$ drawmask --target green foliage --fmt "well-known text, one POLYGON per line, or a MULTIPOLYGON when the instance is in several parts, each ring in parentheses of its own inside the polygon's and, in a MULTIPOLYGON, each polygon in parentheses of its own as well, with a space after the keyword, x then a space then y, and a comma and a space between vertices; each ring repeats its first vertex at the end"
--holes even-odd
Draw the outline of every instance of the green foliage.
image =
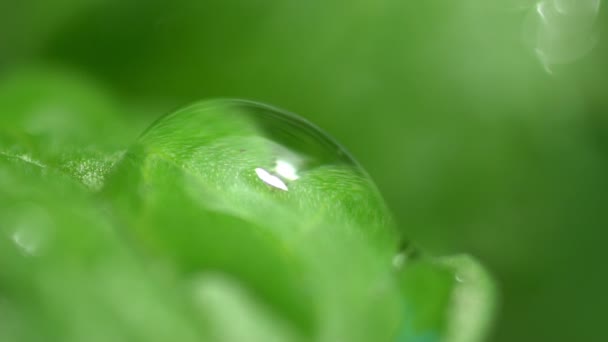
MULTIPOLYGON (((4 153, 71 174, 93 192, 102 188, 107 170, 119 161, 131 143, 156 116, 195 100, 224 96, 254 99, 294 110, 328 130, 355 153, 376 181, 404 234, 435 256, 466 252, 477 256, 500 280, 503 303, 493 341, 605 341, 604 312, 608 304, 608 269, 604 265, 608 220, 605 197, 608 192, 608 95, 608 44, 604 43, 608 24, 605 0, 594 19, 587 13, 602 1, 525 0, 487 1, 324 0, 102 0, 0 0, 0 88, 9 93, 24 68, 49 76, 31 77, 27 88, 67 89, 62 99, 89 98, 80 103, 81 116, 71 117, 86 134, 81 135, 60 130, 44 138, 32 136, 33 131, 12 123, 19 120, 10 108, 0 107, 0 145, 4 153), (99 114, 96 108, 119 112, 97 127, 86 122, 99 114), (582 58, 568 65, 553 65, 550 61, 578 54, 582 58), (117 102, 102 89, 107 88, 117 95, 117 102), (66 78, 78 84, 65 88, 66 78), (107 125, 116 125, 117 131, 103 129, 107 125), (124 137, 111 139, 114 131, 124 137), (598 35, 582 35, 592 29, 598 35), (590 52, 584 46, 596 43, 590 52), (91 85, 91 79, 104 85, 91 85)), ((123 212, 129 203, 104 206, 123 212)))
POLYGON ((341 147, 301 119, 249 102, 220 100, 200 103, 162 117, 140 136, 123 126, 112 103, 86 81, 62 76, 28 73, 0 87, 2 131, 0 143, 0 341, 201 341, 354 341, 445 342, 482 341, 490 322, 494 298, 493 288, 484 271, 468 258, 437 260, 422 256, 404 260, 397 247, 404 242, 374 184, 341 147), (260 181, 253 170, 259 167, 270 168, 277 156, 289 158, 305 155, 298 181, 288 182, 289 191, 282 191, 260 181), (44 117, 53 124, 32 129, 41 119, 33 108, 66 109, 48 112, 44 117))

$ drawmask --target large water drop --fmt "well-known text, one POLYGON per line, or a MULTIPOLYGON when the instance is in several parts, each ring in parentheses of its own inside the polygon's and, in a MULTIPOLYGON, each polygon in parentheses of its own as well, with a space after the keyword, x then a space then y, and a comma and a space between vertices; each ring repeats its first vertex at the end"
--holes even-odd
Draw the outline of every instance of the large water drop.
POLYGON ((308 340, 333 341, 340 337, 350 341, 389 340, 398 325, 401 312, 398 291, 394 282, 392 262, 401 240, 387 208, 374 183, 360 165, 338 144, 326 134, 300 117, 267 105, 241 100, 213 100, 194 104, 162 117, 147 130, 127 153, 111 177, 104 193, 114 198, 127 221, 128 232, 144 251, 162 260, 183 277, 198 277, 212 272, 231 279, 252 293, 255 299, 267 304, 308 340))
POLYGON ((571 63, 587 55, 595 46, 599 39, 599 31, 597 27, 597 23, 600 6, 600 0, 540 0, 531 9, 525 27, 525 39, 547 71, 551 72, 554 65, 571 63))
POLYGON ((147 160, 159 158, 176 165, 197 179, 199 187, 187 189, 193 195, 199 193, 199 198, 204 197, 209 207, 272 225, 270 216, 283 215, 277 211, 286 211, 300 223, 304 220, 323 220, 327 222, 353 223, 372 233, 390 226, 390 217, 375 186, 366 173, 342 147, 320 130, 300 117, 266 105, 240 100, 214 100, 195 104, 163 117, 147 130, 139 140, 137 146, 147 160))

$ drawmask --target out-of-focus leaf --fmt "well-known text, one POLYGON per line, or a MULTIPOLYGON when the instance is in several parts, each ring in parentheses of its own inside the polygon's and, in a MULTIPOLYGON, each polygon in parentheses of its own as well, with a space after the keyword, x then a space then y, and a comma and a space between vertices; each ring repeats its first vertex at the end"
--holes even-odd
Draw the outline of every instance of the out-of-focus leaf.
POLYGON ((231 342, 236 340, 289 342, 380 341, 418 342, 423 341, 481 341, 487 327, 493 293, 485 291, 491 283, 471 259, 459 258, 433 262, 422 259, 405 265, 396 273, 392 261, 401 240, 379 193, 366 174, 342 148, 306 122, 267 106, 240 101, 213 101, 195 105, 160 119, 125 153, 122 148, 135 128, 123 127, 114 105, 86 82, 60 74, 31 73, 0 86, 0 110, 4 110, 0 140, 0 272, 0 341, 161 341, 165 340, 231 342), (260 168, 277 179, 283 177, 279 185, 261 177, 260 168), (90 193, 102 188, 110 171, 109 182, 99 197, 90 193), (64 108, 38 115, 36 108, 64 108), (29 125, 49 119, 50 125, 29 125), (294 170, 281 170, 288 163, 294 170))
POLYGON ((194 309, 183 294, 175 290, 180 284, 144 266, 112 224, 99 209, 99 204, 77 184, 62 174, 22 159, 0 155, 0 263, 0 341, 164 341, 175 339, 194 342, 204 339, 202 324, 197 322, 194 309))
POLYGON ((31 160, 59 169, 75 178, 88 187, 95 190, 101 188, 105 175, 122 155, 121 151, 138 135, 141 128, 138 124, 125 118, 119 105, 101 86, 78 72, 45 68, 32 68, 14 72, 0 81, 0 153, 31 160))
POLYGON ((27 135, 39 148, 45 147, 48 152, 71 147, 86 145, 98 145, 117 142, 123 144, 125 132, 129 129, 124 123, 119 107, 105 89, 82 74, 75 71, 46 68, 31 68, 14 71, 0 81, 0 120, 4 131, 27 135))

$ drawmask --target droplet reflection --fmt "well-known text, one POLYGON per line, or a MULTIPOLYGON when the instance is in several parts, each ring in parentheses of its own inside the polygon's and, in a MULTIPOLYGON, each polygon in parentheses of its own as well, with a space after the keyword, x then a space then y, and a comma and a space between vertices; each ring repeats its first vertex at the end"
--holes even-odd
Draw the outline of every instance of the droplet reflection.
POLYGON ((283 177, 289 180, 296 180, 300 177, 297 174, 296 168, 294 166, 288 162, 281 160, 277 160, 277 163, 275 169, 278 174, 283 177))
POLYGON ((371 341, 382 335, 390 336, 400 313, 399 290, 391 278, 394 274, 391 263, 402 239, 382 198, 370 177, 344 149, 326 134, 300 117, 266 105, 239 100, 213 100, 198 103, 167 115, 152 125, 129 150, 109 179, 103 193, 129 205, 123 216, 132 220, 134 228, 128 232, 155 256, 161 257, 186 275, 213 271, 236 280, 309 337, 317 331, 322 340, 335 341, 337 336, 344 336, 344 341, 371 341), (337 285, 348 282, 348 292, 337 285), (329 322, 317 327, 317 320, 329 322), (347 306, 350 315, 342 314, 347 306))
POLYGON ((8 217, 4 223, 12 227, 10 237, 15 246, 26 256, 31 257, 40 255, 41 251, 48 241, 51 229, 52 222, 49 216, 45 210, 33 204, 26 204, 17 206, 13 208, 13 214, 8 217))
POLYGON ((548 73, 552 73, 553 65, 571 63, 587 55, 597 44, 599 36, 596 23, 600 6, 600 0, 541 0, 536 3, 530 11, 525 27, 525 39, 548 73))
POLYGON ((288 187, 286 185, 280 178, 276 176, 271 174, 267 171, 262 168, 256 168, 255 171, 259 178, 265 183, 276 188, 286 191, 288 191, 288 187))
POLYGON ((398 269, 402 268, 405 264, 407 260, 407 255, 404 253, 399 253, 395 255, 392 261, 394 267, 398 269))

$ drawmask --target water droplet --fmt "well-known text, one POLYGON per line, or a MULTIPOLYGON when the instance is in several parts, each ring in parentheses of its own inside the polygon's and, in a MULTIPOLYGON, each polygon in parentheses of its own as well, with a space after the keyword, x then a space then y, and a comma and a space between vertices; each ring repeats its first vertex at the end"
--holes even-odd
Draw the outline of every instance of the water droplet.
POLYGON ((547 72, 552 73, 553 65, 571 63, 583 57, 593 49, 598 41, 598 32, 596 23, 600 5, 600 0, 540 0, 530 10, 525 26, 525 39, 538 58, 547 72))
POLYGON ((402 240, 399 247, 399 252, 393 257, 392 262, 394 268, 400 269, 404 267, 410 261, 418 259, 420 255, 420 250, 414 246, 407 240, 402 240))
POLYGON ((407 255, 404 253, 399 253, 395 255, 392 262, 394 267, 397 268, 401 268, 405 264, 407 259, 407 255))
POLYGON ((118 215, 129 221, 134 242, 140 244, 153 255, 175 265, 177 271, 184 274, 218 272, 236 280, 307 334, 312 334, 317 317, 333 317, 332 323, 321 328, 322 336, 340 336, 335 333, 347 331, 354 336, 373 334, 351 326, 361 327, 373 320, 387 332, 391 320, 383 318, 384 305, 399 305, 394 299, 398 291, 388 279, 392 273, 391 261, 401 237, 384 202, 372 180, 359 164, 344 149, 325 133, 302 118, 270 106, 241 100, 214 100, 197 103, 164 116, 150 126, 127 152, 107 181, 101 194, 125 204, 117 206, 118 215), (349 291, 342 293, 334 284, 349 282, 349 291), (345 306, 357 314, 342 315, 345 306), (383 287, 390 288, 379 292, 371 291, 383 287), (331 305, 322 304, 331 297, 331 305))
POLYGON ((207 207, 249 218, 259 218, 266 209, 276 215, 277 207, 289 208, 290 213, 299 212, 312 219, 336 220, 343 223, 356 222, 372 231, 390 226, 392 222, 382 199, 368 175, 344 149, 326 134, 302 118, 270 106, 242 100, 213 100, 195 104, 163 117, 150 127, 140 138, 136 147, 130 151, 149 161, 154 158, 168 161, 196 177, 202 187, 188 187, 192 196, 204 194, 207 207))
POLYGON ((52 228, 52 221, 47 212, 42 208, 34 204, 26 203, 12 208, 11 214, 6 219, 5 223, 11 227, 10 232, 10 238, 16 247, 26 256, 36 256, 40 255, 41 251, 48 242, 52 228))

